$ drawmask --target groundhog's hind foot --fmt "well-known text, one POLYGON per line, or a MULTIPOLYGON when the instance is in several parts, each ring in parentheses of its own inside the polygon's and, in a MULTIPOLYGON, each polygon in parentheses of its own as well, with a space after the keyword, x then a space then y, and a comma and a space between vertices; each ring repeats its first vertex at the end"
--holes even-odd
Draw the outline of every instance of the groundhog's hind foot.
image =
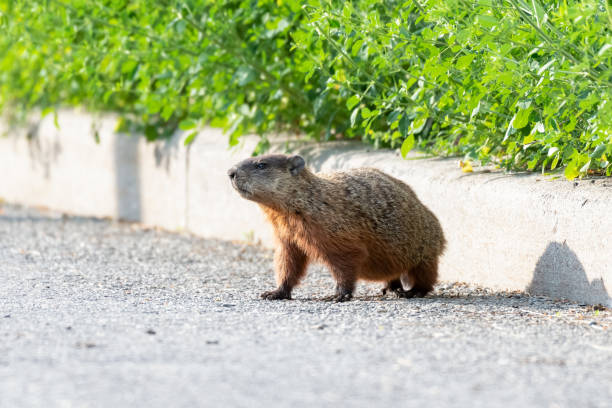
POLYGON ((400 290, 396 290, 395 292, 399 298, 421 298, 425 296, 429 291, 430 290, 426 290, 419 288, 413 288, 409 290, 406 290, 408 291, 402 289, 400 290))
POLYGON ((400 279, 393 279, 395 280, 388 281, 385 287, 383 287, 381 291, 383 296, 384 295, 388 292, 393 292, 398 293, 398 291, 403 292, 403 287, 400 279))
POLYGON ((407 291, 403 287, 400 279, 396 279, 387 282, 386 286, 382 290, 382 294, 384 295, 388 292, 394 293, 400 298, 414 298, 412 297, 420 298, 425 296, 431 290, 423 287, 416 286, 407 291))
POLYGON ((262 299, 269 300, 279 300, 286 299, 290 300, 291 298, 291 293, 281 289, 276 289, 276 290, 265 292, 260 295, 262 299))

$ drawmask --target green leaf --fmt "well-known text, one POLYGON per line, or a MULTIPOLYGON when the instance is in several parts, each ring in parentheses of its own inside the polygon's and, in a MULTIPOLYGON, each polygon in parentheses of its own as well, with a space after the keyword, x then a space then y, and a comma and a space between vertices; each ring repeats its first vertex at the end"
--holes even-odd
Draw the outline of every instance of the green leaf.
POLYGON ((528 168, 529 170, 533 170, 537 164, 539 160, 539 157, 535 157, 530 161, 528 163, 528 168))
POLYGON ((589 156, 592 159, 600 159, 603 154, 607 151, 609 145, 605 144, 600 144, 602 145, 598 145, 595 149, 589 156))
POLYGON ((480 101, 479 101, 475 108, 472 111, 470 115, 470 123, 473 119, 480 111, 481 106, 480 101))
POLYGON ((401 152, 402 157, 405 158, 408 153, 412 150, 415 144, 415 139, 413 134, 410 134, 403 142, 400 150, 401 152))
POLYGON ((597 55, 600 56, 604 54, 608 49, 612 48, 612 43, 607 43, 603 45, 600 50, 599 50, 597 55))
POLYGON ((513 126, 514 121, 516 118, 516 114, 515 114, 510 121, 508 125, 503 139, 502 142, 504 142, 509 139, 510 136, 514 133, 515 133, 515 129, 513 126))
POLYGON ((244 86, 254 81, 255 77, 255 72, 251 69, 250 68, 245 66, 240 66, 233 76, 235 80, 239 86, 244 86))
POLYGON ((353 56, 357 56, 360 50, 363 43, 363 40, 359 39, 360 40, 355 41, 351 49, 351 52, 353 56))
POLYGON ((558 147, 550 147, 547 154, 547 157, 550 157, 558 153, 559 149, 558 147))
POLYGON ((400 120, 399 123, 399 130, 402 135, 403 136, 407 136, 410 128, 410 124, 411 122, 407 115, 405 113, 400 120))
POLYGON ((257 156, 263 154, 267 151, 268 151, 270 147, 270 143, 268 139, 266 137, 262 137, 260 141, 258 143, 253 151, 252 156, 257 156))
POLYGON ((553 59, 552 59, 541 67, 538 71, 537 74, 540 75, 550 67, 555 61, 554 57, 553 59))
POLYGON ((117 123, 116 123, 114 128, 114 132, 123 132, 127 130, 128 128, 128 122, 125 118, 125 117, 122 116, 118 118, 117 123))
POLYGON ((530 133, 532 134, 539 133, 544 133, 545 131, 545 127, 543 123, 541 122, 536 122, 533 127, 530 133))
POLYGON ((243 129, 244 116, 240 116, 231 122, 230 127, 226 131, 229 135, 229 142, 230 146, 234 146, 238 144, 240 136, 242 135, 243 129))
POLYGON ((490 28, 498 24, 499 20, 496 18, 492 16, 488 15, 478 15, 478 21, 482 26, 490 28))
POLYGON ((186 146, 191 144, 194 140, 197 135, 197 132, 191 132, 185 139, 183 145, 186 146))
POLYGON ((531 0, 532 10, 533 8, 533 14, 536 18, 538 26, 541 27, 545 22, 547 18, 545 11, 541 5, 540 5, 538 0, 531 0))
POLYGON ((556 168, 560 158, 560 154, 558 152, 553 159, 550 167, 552 171, 553 170, 556 168))
POLYGON ((314 74, 317 68, 314 64, 313 64, 309 71, 306 74, 304 78, 304 82, 307 83, 308 83, 310 79, 314 74))
POLYGON ((350 116, 350 123, 351 127, 355 127, 360 108, 358 105, 352 112, 350 116))
POLYGON ((175 107, 176 106, 172 104, 169 104, 165 105, 162 111, 160 116, 166 121, 171 117, 174 112, 175 107))
POLYGON ((361 98, 357 95, 353 95, 347 100, 346 105, 349 110, 350 110, 359 103, 360 99, 361 98))
POLYGON ((389 114, 386 119, 387 124, 392 125, 397 122, 398 122, 398 118, 399 118, 401 114, 401 110, 397 109, 395 110, 394 110, 390 113, 389 114))
POLYGON ((413 121, 410 126, 411 130, 411 133, 416 134, 420 133, 424 127, 427 121, 427 116, 421 116, 413 121))
POLYGON ((179 124, 179 128, 184 131, 192 129, 196 127, 198 123, 191 119, 183 119, 179 124))
POLYGON ((474 58, 474 54, 469 54, 459 57, 456 63, 456 68, 460 70, 463 70, 469 66, 472 62, 474 58))
POLYGON ((514 118, 512 126, 516 129, 520 129, 526 126, 529 122, 529 116, 533 108, 530 106, 526 108, 520 108, 516 114, 514 118))
POLYGON ((572 160, 566 167, 564 173, 565 177, 570 181, 576 178, 579 174, 579 172, 577 164, 575 160, 572 160))
POLYGON ((41 118, 43 118, 49 114, 50 113, 54 112, 55 109, 52 107, 47 107, 43 109, 41 113, 41 118))
POLYGON ((147 140, 151 141, 156 140, 159 136, 158 130, 157 130, 156 126, 149 124, 147 124, 144 129, 145 136, 147 140))

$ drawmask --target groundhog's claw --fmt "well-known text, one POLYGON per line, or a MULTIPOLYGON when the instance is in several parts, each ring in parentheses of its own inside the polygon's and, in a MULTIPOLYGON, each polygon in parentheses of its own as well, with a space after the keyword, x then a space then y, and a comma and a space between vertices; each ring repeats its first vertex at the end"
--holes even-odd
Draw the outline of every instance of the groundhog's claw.
POLYGON ((278 289, 277 288, 276 290, 265 292, 261 294, 261 298, 268 300, 274 300, 291 299, 291 294, 285 291, 278 289))

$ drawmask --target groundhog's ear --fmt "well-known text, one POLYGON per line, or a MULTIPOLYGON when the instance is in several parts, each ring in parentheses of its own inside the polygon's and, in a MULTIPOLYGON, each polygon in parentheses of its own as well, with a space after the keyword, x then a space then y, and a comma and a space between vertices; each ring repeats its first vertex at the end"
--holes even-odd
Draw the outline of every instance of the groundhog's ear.
POLYGON ((288 158, 288 167, 292 175, 297 175, 305 166, 305 162, 303 158, 301 156, 297 155, 293 155, 288 158))

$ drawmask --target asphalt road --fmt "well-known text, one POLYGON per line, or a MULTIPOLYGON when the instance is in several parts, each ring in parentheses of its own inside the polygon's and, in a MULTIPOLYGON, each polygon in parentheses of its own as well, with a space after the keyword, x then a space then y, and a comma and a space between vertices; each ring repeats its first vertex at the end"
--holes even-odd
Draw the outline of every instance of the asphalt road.
POLYGON ((612 312, 518 293, 503 293, 444 282, 427 298, 406 300, 379 296, 380 285, 360 284, 354 301, 339 304, 320 300, 333 292, 334 283, 325 269, 314 267, 291 301, 263 301, 257 295, 273 287, 272 253, 256 246, 203 239, 99 219, 70 217, 5 205, 0 210, 0 407, 285 407, 371 407, 375 406, 490 407, 612 407, 612 312))

